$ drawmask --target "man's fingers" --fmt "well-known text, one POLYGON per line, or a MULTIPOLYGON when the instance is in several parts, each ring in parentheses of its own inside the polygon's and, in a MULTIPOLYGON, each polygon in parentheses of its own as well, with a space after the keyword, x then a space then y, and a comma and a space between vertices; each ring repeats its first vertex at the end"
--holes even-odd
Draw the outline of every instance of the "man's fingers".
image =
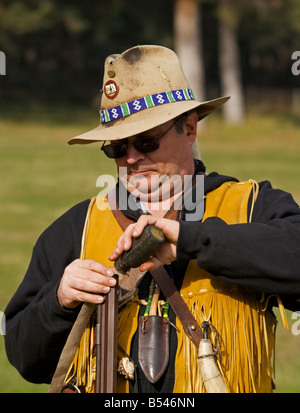
POLYGON ((123 252, 128 250, 131 248, 132 242, 132 237, 136 237, 138 235, 133 235, 133 233, 135 229, 136 224, 134 223, 135 224, 130 224, 126 229, 124 233, 121 235, 116 244, 116 248, 115 249, 112 253, 109 258, 111 261, 115 261, 123 252))
POLYGON ((105 298, 103 295, 89 293, 85 291, 74 290, 69 292, 68 297, 66 297, 65 302, 65 306, 70 308, 74 308, 75 307, 82 302, 90 303, 95 304, 99 304, 103 302, 104 302, 105 298))
MULTIPOLYGON (((132 238, 140 236, 147 225, 154 225, 158 227, 164 233, 166 237, 166 241, 176 246, 179 234, 179 223, 176 221, 157 217, 149 215, 142 215, 136 223, 129 225, 117 242, 115 250, 112 253, 109 258, 111 261, 115 261, 124 251, 129 250, 132 244, 132 238)), ((173 254, 173 261, 175 258, 177 254, 173 254)), ((175 248, 171 247, 172 251, 175 248)))
POLYGON ((113 270, 109 267, 94 260, 88 259, 79 259, 74 261, 71 265, 76 266, 79 268, 87 270, 93 271, 100 274, 105 274, 109 276, 113 276, 113 270))
POLYGON ((136 238, 140 236, 146 226, 154 224, 158 219, 154 217, 149 215, 142 215, 136 223, 130 224, 118 240, 116 244, 116 247, 109 258, 111 261, 115 261, 124 251, 128 251, 132 245, 132 238, 136 238))
POLYGON ((116 286, 116 279, 111 276, 115 273, 113 269, 96 261, 87 259, 79 259, 74 261, 69 265, 66 268, 57 291, 57 296, 59 301, 62 306, 72 308, 76 307, 81 302, 99 303, 103 302, 102 294, 107 294, 110 290, 110 288, 116 286))
POLYGON ((169 243, 164 243, 163 245, 156 250, 153 256, 146 261, 139 267, 142 272, 145 271, 150 271, 155 269, 166 264, 170 263, 176 259, 176 247, 173 245, 169 243))
MULTIPOLYGON (((84 282, 93 284, 98 285, 105 284, 103 285, 114 286, 116 282, 116 280, 110 275, 106 275, 90 270, 85 269, 81 269, 77 272, 76 272, 72 278, 74 283, 80 283, 84 282)), ((110 269, 110 273, 114 274, 114 270, 110 269)))
POLYGON ((150 271, 155 269, 163 265, 162 262, 155 257, 152 257, 152 258, 148 260, 139 267, 140 271, 144 272, 146 271, 150 271))
POLYGON ((73 283, 72 284, 71 288, 72 288, 79 291, 87 291, 93 293, 99 294, 103 293, 107 293, 110 291, 110 287, 115 285, 117 281, 113 278, 102 278, 101 282, 90 281, 84 278, 80 277, 77 278, 75 278, 73 283))

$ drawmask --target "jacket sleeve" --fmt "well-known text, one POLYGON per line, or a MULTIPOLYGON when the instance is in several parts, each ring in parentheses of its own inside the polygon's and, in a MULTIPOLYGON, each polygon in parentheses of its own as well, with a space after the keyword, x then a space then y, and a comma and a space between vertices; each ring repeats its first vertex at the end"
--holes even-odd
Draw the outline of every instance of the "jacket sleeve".
POLYGON ((177 247, 177 260, 196 259, 199 266, 228 281, 252 288, 260 292, 271 294, 279 294, 285 299, 290 301, 289 306, 293 309, 299 309, 300 305, 300 209, 289 193, 272 188, 268 181, 261 183, 258 197, 255 204, 251 223, 228 225, 222 220, 216 217, 209 218, 203 222, 180 222, 180 232, 177 247))
POLYGON ((52 224, 39 238, 34 248, 31 260, 25 276, 21 284, 5 310, 6 322, 6 331, 5 342, 7 355, 9 360, 26 380, 37 383, 49 383, 54 372, 61 352, 68 335, 77 316, 79 309, 71 310, 61 307, 56 296, 56 291, 65 268, 70 262, 79 257, 81 241, 81 236, 84 224, 88 200, 74 207, 52 224))

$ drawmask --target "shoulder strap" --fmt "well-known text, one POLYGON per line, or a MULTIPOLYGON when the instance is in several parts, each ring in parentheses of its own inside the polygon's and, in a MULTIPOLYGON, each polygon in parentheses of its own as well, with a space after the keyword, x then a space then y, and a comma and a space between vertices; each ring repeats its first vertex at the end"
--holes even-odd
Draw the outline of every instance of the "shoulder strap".
POLYGON ((171 306, 182 325, 187 336, 191 339, 194 344, 198 347, 200 341, 203 337, 203 333, 199 325, 191 313, 187 305, 183 299, 169 275, 164 267, 160 267, 150 272, 152 276, 155 280, 171 306))
POLYGON ((49 388, 47 393, 60 393, 63 387, 63 385, 66 375, 71 364, 77 349, 80 340, 94 310, 95 306, 92 304, 87 303, 83 303, 82 307, 74 324, 68 337, 59 359, 56 370, 53 377, 49 388))
POLYGON ((107 198, 110 208, 110 209, 114 216, 116 220, 124 232, 126 228, 127 228, 129 224, 133 223, 134 221, 126 217, 119 208, 116 202, 116 189, 113 189, 112 191, 107 194, 107 198))

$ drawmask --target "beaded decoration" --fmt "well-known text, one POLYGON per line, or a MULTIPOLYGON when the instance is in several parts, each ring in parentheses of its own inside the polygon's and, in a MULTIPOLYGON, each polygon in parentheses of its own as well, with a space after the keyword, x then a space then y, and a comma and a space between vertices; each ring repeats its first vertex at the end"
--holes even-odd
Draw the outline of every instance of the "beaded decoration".
POLYGON ((108 109, 100 110, 100 120, 101 124, 105 123, 125 117, 138 112, 145 109, 169 103, 190 100, 195 100, 195 98, 192 89, 188 88, 184 89, 180 89, 163 92, 150 95, 136 99, 108 109))

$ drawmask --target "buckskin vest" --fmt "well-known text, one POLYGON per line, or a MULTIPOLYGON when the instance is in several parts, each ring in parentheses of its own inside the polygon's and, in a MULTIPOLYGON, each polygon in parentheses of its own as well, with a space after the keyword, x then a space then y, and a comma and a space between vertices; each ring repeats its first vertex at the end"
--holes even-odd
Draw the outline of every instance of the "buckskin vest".
MULTIPOLYGON (((221 356, 218 365, 229 392, 237 393, 272 392, 272 381, 273 361, 272 354, 274 350, 276 319, 267 309, 267 301, 264 296, 250 289, 223 280, 198 267, 196 260, 190 260, 180 292, 197 322, 208 321, 215 327, 221 340, 221 356)), ((108 259, 123 231, 111 211, 105 196, 92 199, 88 212, 82 240, 82 250, 81 257, 96 260, 108 266, 113 266, 108 259)), ((246 182, 227 182, 206 195, 206 203, 203 221, 209 217, 219 217, 228 224, 246 223, 250 220, 258 189, 257 183, 251 180, 246 182), (248 200, 252 192, 252 208, 248 220, 248 200)), ((197 348, 185 334, 178 318, 176 322, 178 343, 175 362, 175 374, 174 393, 192 393, 205 392, 197 361, 197 348)), ((95 378, 95 356, 91 353, 93 333, 89 324, 85 330, 66 378, 70 379, 70 371, 77 376, 77 385, 85 388, 85 392, 92 392, 95 378)), ((132 338, 137 329, 138 323, 139 301, 137 296, 118 313, 118 343, 129 355, 132 338)), ((118 374, 118 393, 128 392, 128 381, 122 376, 118 374)), ((212 335, 213 345, 217 344, 217 337, 212 335)))

